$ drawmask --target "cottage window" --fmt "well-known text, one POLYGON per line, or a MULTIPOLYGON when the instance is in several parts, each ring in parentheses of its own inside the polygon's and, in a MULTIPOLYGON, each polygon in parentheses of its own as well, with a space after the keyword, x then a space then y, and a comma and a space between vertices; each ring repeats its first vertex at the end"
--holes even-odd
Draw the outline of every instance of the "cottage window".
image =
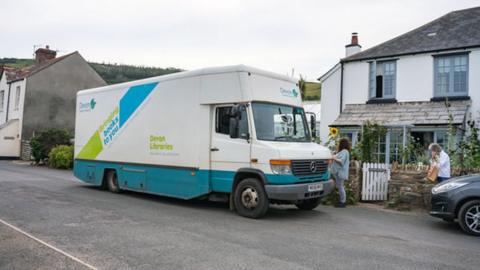
POLYGON ((0 92, 0 112, 3 112, 4 105, 4 101, 5 91, 3 90, 1 91, 0 92))
POLYGON ((437 56, 434 59, 434 67, 435 71, 434 76, 434 93, 435 97, 464 96, 468 96, 468 54, 463 54, 461 55, 437 56))
POLYGON ((396 61, 379 61, 375 62, 369 62, 369 99, 391 99, 395 98, 396 84, 396 61))
POLYGON ((19 109, 20 97, 21 90, 20 86, 17 86, 16 89, 15 95, 14 110, 18 110, 19 109))

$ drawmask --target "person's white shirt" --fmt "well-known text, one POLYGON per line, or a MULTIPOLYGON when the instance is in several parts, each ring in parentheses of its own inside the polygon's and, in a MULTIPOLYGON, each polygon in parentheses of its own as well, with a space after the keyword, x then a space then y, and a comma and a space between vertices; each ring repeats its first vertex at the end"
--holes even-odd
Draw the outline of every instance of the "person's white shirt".
POLYGON ((438 160, 439 161, 435 162, 435 166, 439 168, 438 177, 444 177, 449 178, 451 177, 450 164, 450 159, 448 155, 442 150, 439 156, 438 155, 438 160))

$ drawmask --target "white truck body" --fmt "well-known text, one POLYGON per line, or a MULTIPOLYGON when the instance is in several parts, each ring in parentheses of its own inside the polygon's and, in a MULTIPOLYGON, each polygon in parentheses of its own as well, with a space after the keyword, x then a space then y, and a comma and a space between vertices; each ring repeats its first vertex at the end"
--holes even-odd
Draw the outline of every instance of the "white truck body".
MULTIPOLYGON (((256 176, 263 184, 270 200, 294 202, 305 198, 310 183, 320 183, 312 193, 311 198, 324 196, 333 188, 326 162, 330 157, 330 150, 311 142, 305 123, 301 124, 301 99, 296 81, 288 77, 241 65, 183 72, 81 91, 77 93, 75 137, 75 154, 74 173, 80 179, 94 185, 105 185, 106 172, 113 171, 118 179, 119 188, 151 193, 186 199, 194 198, 213 193, 232 194, 239 179, 256 176), (282 175, 272 171, 272 160, 283 160, 316 167, 311 174, 303 172, 297 176, 293 170, 282 175), (231 124, 225 113, 240 104, 243 115, 238 118, 238 128, 244 131, 238 139, 225 132, 226 126, 231 124), (290 140, 280 136, 278 140, 265 140, 256 135, 256 128, 271 136, 279 132, 301 134, 290 140), (277 111, 281 111, 273 117, 261 118, 255 124, 255 110, 265 112, 277 111), (300 194, 288 190, 279 190, 280 186, 303 185, 300 194), (281 112, 282 108, 286 110, 293 108, 293 115, 281 112), (271 122, 261 125, 260 121, 271 118, 271 122), (270 131, 270 125, 277 131, 270 131), (284 119, 284 123, 278 123, 280 119, 284 119)), ((293 163, 287 166, 295 167, 293 163)))

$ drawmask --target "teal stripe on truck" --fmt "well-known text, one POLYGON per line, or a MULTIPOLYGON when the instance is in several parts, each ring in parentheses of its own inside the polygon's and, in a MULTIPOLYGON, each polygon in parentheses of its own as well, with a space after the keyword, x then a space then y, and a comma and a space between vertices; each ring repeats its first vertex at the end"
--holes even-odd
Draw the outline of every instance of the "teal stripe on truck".
MULTIPOLYGON (((234 171, 206 170, 193 168, 173 167, 153 165, 123 163, 76 159, 74 166, 74 175, 79 179, 87 183, 98 186, 102 184, 102 178, 105 170, 112 169, 116 170, 119 184, 122 189, 126 189, 184 199, 190 199, 205 195, 211 192, 221 192, 230 193, 236 172, 234 171)), ((291 175, 283 175, 265 174, 268 184, 275 185, 302 183, 310 182, 327 181, 330 177, 329 172, 321 175, 315 175, 302 177, 298 177, 291 175)))

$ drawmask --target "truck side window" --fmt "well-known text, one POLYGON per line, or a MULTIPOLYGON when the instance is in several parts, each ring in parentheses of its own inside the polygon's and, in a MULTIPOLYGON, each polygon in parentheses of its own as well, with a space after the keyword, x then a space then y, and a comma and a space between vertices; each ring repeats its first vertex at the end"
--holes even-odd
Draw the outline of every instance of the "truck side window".
MULTIPOLYGON (((215 131, 218 133, 222 134, 229 135, 230 113, 231 106, 226 106, 228 107, 217 107, 216 110, 216 116, 215 131)), ((247 113, 245 107, 243 107, 239 123, 239 130, 240 138, 247 139, 248 137, 248 122, 247 113)))
POLYGON ((229 126, 230 118, 229 114, 230 110, 231 107, 217 107, 216 110, 216 132, 219 133, 228 135, 229 133, 229 126))

